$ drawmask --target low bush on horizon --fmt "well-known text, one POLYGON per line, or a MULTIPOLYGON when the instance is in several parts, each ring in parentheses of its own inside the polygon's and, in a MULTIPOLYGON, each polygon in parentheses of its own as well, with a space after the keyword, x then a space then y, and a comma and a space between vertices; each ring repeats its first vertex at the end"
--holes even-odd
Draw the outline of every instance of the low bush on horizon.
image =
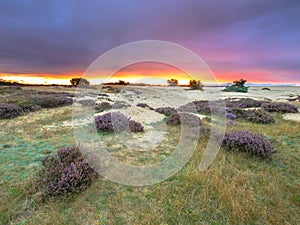
POLYGON ((36 183, 33 184, 33 189, 37 191, 41 191, 44 197, 56 196, 61 195, 65 195, 73 193, 78 193, 86 189, 97 176, 97 173, 90 167, 88 163, 83 157, 80 151, 79 146, 75 147, 59 148, 53 155, 49 155, 43 158, 41 162, 43 167, 39 173, 36 179, 36 183))
POLYGON ((269 159, 272 155, 272 154, 276 152, 271 143, 263 136, 259 134, 255 133, 251 133, 248 131, 241 130, 239 131, 230 131, 226 132, 224 136, 222 145, 226 150, 231 151, 246 152, 252 155, 258 156, 259 157, 263 159, 269 159))
POLYGON ((264 110, 270 112, 288 113, 295 113, 299 112, 297 108, 293 105, 288 103, 280 102, 272 102, 268 103, 263 103, 261 107, 264 110))

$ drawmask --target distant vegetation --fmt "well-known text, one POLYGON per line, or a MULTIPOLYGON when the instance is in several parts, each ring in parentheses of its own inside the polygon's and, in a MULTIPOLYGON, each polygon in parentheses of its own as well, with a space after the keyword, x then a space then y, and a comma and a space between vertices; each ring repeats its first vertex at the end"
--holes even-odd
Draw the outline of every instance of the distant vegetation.
POLYGON ((112 82, 102 83, 105 85, 129 85, 129 82, 127 82, 123 80, 119 80, 118 82, 112 82))
POLYGON ((245 84, 247 81, 248 80, 241 79, 239 80, 235 81, 234 80, 232 85, 226 87, 223 91, 232 92, 244 92, 244 93, 248 92, 248 87, 245 86, 245 84))
POLYGON ((204 86, 200 80, 190 80, 189 83, 190 89, 193 90, 199 90, 203 91, 203 88, 204 86))
POLYGON ((174 78, 167 80, 168 85, 171 86, 178 86, 178 80, 176 79, 172 79, 174 78))
POLYGON ((72 78, 70 81, 71 85, 75 87, 79 86, 77 85, 84 86, 89 86, 90 84, 90 83, 87 79, 81 78, 72 78))

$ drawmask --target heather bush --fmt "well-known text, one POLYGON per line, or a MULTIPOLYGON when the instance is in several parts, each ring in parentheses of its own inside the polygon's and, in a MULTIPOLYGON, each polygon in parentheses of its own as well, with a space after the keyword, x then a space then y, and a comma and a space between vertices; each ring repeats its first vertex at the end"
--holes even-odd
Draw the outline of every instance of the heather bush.
POLYGON ((133 120, 130 120, 129 123, 129 125, 131 132, 143 132, 144 130, 144 128, 141 123, 137 122, 133 120))
POLYGON ((225 115, 228 119, 233 120, 237 118, 237 116, 235 114, 226 112, 225 115))
POLYGON ((96 105, 95 107, 95 111, 98 112, 102 112, 108 109, 111 109, 111 105, 107 102, 101 102, 101 103, 96 105))
POLYGON ((233 107, 246 108, 261 107, 261 105, 266 101, 259 101, 254 99, 248 98, 241 98, 239 99, 226 99, 225 102, 226 106, 229 107, 233 107))
POLYGON ((18 106, 17 106, 14 104, 1 104, 0 107, 0 119, 9 119, 14 118, 20 115, 21 115, 22 111, 22 109, 18 106))
POLYGON ((38 105, 32 104, 23 104, 22 107, 22 111, 27 113, 30 112, 34 112, 39 110, 42 108, 38 105))
POLYGON ((267 112, 263 110, 247 110, 245 115, 246 115, 245 119, 248 121, 256 123, 264 124, 268 124, 275 123, 275 120, 273 115, 268 112, 267 112))
POLYGON ((48 156, 42 159, 43 169, 39 172, 36 185, 41 186, 35 189, 41 189, 45 197, 53 196, 62 195, 73 193, 78 193, 86 189, 88 186, 97 175, 95 171, 91 168, 87 162, 83 157, 80 151, 79 147, 69 147, 58 149, 54 155, 48 156))
POLYGON ((130 107, 130 104, 129 104, 124 101, 116 101, 112 106, 112 108, 117 109, 130 107))
POLYGON ((121 113, 117 112, 110 112, 105 114, 96 116, 94 119, 94 123, 97 130, 100 131, 112 131, 121 132, 126 131, 139 132, 143 131, 143 127, 140 123, 131 120, 121 113))
POLYGON ((268 103, 263 103, 261 107, 266 111, 271 112, 289 113, 297 113, 298 111, 298 109, 293 105, 287 103, 279 102, 272 102, 268 103))
POLYGON ((195 113, 195 112, 203 114, 210 114, 211 112, 210 106, 208 102, 209 101, 194 101, 189 103, 188 103, 179 107, 178 107, 177 111, 184 112, 191 112, 195 113))
POLYGON ((270 158, 272 154, 276 152, 271 144, 266 138, 261 135, 255 133, 251 133, 247 131, 232 131, 234 132, 229 131, 231 132, 226 132, 223 141, 222 145, 226 150, 233 151, 246 152, 252 154, 250 155, 255 155, 264 159, 270 158))
POLYGON ((180 112, 176 112, 172 114, 167 118, 166 123, 167 125, 171 125, 173 126, 182 124, 182 125, 190 127, 197 127, 201 125, 201 121, 199 117, 195 115, 190 113, 180 112))
POLYGON ((171 114, 176 112, 176 109, 171 107, 159 107, 161 108, 156 108, 155 111, 156 112, 160 113, 166 116, 170 116, 171 114))
POLYGON ((78 101, 81 105, 86 106, 94 106, 95 105, 95 101, 91 99, 82 99, 78 101))
POLYGON ((56 97, 50 96, 44 96, 40 97, 37 97, 33 98, 34 102, 38 105, 39 105, 43 108, 53 108, 70 105, 73 104, 73 100, 71 98, 63 96, 54 96, 56 97))
POLYGON ((154 108, 150 107, 148 104, 144 103, 138 103, 137 105, 138 107, 147 108, 151 110, 154 110, 154 108))

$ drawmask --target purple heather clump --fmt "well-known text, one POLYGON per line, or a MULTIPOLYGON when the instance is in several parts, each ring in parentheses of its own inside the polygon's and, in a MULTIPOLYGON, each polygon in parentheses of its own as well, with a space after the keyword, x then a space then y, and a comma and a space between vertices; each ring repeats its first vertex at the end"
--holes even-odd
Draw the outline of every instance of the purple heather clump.
POLYGON ((231 113, 227 113, 229 112, 225 113, 225 115, 228 119, 233 120, 237 118, 237 116, 235 114, 231 113))
POLYGON ((294 105, 282 102, 271 102, 269 103, 263 103, 261 106, 262 109, 269 112, 289 113, 297 113, 298 111, 297 107, 294 106, 294 105))
POLYGON ((110 112, 105 114, 96 116, 94 119, 94 123, 97 130, 100 131, 113 131, 120 132, 127 131, 136 132, 140 132, 144 130, 144 127, 139 123, 135 121, 131 120, 123 114, 118 112, 110 112))
POLYGON ((87 188, 88 186, 97 175, 95 171, 90 167, 88 163, 83 157, 80 151, 79 147, 69 147, 58 149, 54 155, 44 157, 42 160, 43 169, 39 172, 36 184, 35 189, 42 189, 43 193, 45 197, 60 195, 63 195, 71 193, 78 193, 87 188))
POLYGON ((156 112, 160 113, 166 116, 170 116, 171 114, 176 112, 176 109, 171 107, 158 107, 160 108, 156 108, 155 111, 156 112))
POLYGON ((268 140, 263 136, 259 134, 253 133, 248 132, 250 131, 246 131, 240 130, 242 131, 230 131, 226 132, 222 144, 225 149, 231 151, 236 151, 247 152, 253 155, 259 156, 260 157, 264 159, 270 158, 272 154, 276 152, 276 151, 268 140))
POLYGON ((14 104, 1 104, 0 107, 0 119, 9 119, 14 118, 20 115, 21 115, 22 111, 22 109, 18 106, 17 106, 14 104))
POLYGON ((136 106, 144 108, 147 108, 151 110, 154 110, 154 108, 150 107, 148 104, 144 103, 138 103, 136 106))
POLYGON ((167 118, 166 123, 167 125, 171 125, 173 126, 182 124, 182 125, 190 127, 198 127, 201 125, 201 121, 199 117, 195 115, 190 113, 180 112, 176 112, 174 113, 173 113, 167 118))
POLYGON ((275 123, 275 121, 274 116, 270 113, 260 109, 258 110, 247 110, 245 113, 245 119, 248 121, 256 123, 264 124, 268 124, 275 123))
POLYGON ((227 123, 227 125, 232 126, 236 126, 236 122, 232 121, 233 120, 228 120, 227 123))
POLYGON ((196 113, 209 114, 211 113, 211 109, 208 101, 194 101, 189 103, 188 103, 177 108, 177 111, 182 112, 189 112, 196 113))

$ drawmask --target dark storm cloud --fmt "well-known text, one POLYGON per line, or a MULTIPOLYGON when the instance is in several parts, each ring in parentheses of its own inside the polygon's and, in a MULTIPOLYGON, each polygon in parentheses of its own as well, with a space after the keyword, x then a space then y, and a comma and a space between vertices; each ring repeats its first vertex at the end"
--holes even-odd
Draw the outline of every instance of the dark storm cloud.
POLYGON ((265 70, 274 69, 287 70, 294 74, 299 74, 300 44, 300 5, 299 1, 266 0, 228 1, 221 0, 209 1, 190 1, 140 1, 136 0, 126 1, 24 1, 1 0, 0 5, 0 72, 17 73, 47 73, 60 74, 69 73, 74 71, 83 72, 90 63, 106 51, 121 44, 133 41, 147 39, 158 39, 176 42, 193 50, 205 59, 211 67, 233 69, 238 67, 247 69, 255 68, 265 70))

